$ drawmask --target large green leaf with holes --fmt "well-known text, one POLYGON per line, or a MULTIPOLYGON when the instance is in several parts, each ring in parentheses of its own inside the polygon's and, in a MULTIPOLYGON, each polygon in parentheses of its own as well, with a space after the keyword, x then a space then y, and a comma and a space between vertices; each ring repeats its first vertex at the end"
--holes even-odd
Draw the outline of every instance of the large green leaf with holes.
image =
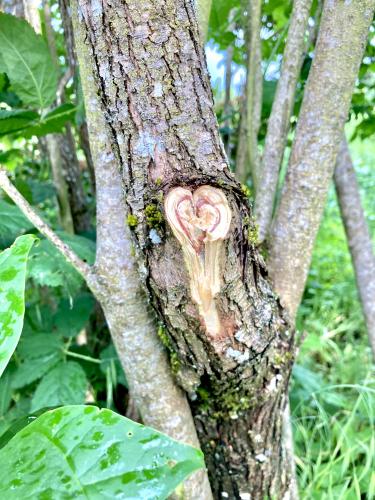
POLYGON ((18 433, 0 451, 0 497, 8 500, 31 499, 102 499, 106 498, 127 499, 165 499, 192 472, 204 466, 203 455, 201 451, 178 442, 155 430, 138 424, 107 409, 100 410, 96 407, 79 405, 64 407, 46 412, 18 433))
POLYGON ((19 236, 11 247, 0 253, 0 377, 3 372, 18 343, 22 331, 25 306, 24 296, 26 275, 26 265, 29 252, 36 238, 31 235, 19 236))
POLYGON ((41 35, 37 35, 31 26, 24 20, 8 14, 0 13, 0 44, 1 48, 0 63, 0 72, 7 74, 14 91, 22 101, 24 105, 43 110, 52 104, 56 97, 57 79, 57 71, 52 62, 49 50, 41 35))

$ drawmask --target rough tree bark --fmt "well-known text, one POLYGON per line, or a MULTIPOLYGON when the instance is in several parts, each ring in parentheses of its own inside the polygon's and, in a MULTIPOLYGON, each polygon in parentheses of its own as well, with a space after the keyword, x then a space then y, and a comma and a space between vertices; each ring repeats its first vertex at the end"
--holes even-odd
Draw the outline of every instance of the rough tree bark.
POLYGON ((375 358, 375 258, 373 250, 373 245, 363 210, 356 176, 346 138, 342 142, 337 158, 334 178, 336 190, 346 234, 349 248, 351 255, 360 299, 364 314, 370 342, 374 358, 375 358))
POLYGON ((271 223, 276 192, 279 176, 279 172, 283 157, 289 129, 291 115, 293 110, 296 87, 303 61, 305 42, 305 37, 312 0, 294 0, 287 40, 284 52, 280 78, 277 84, 276 92, 268 124, 262 161, 262 169, 255 200, 255 215, 258 226, 258 236, 260 244, 267 236, 271 223))
POLYGON ((355 0, 344 3, 340 0, 331 0, 324 3, 319 33, 314 58, 306 86, 285 182, 282 192, 281 200, 271 232, 270 243, 269 269, 273 279, 275 289, 291 316, 294 317, 302 296, 311 259, 313 245, 323 212, 327 193, 350 104, 353 89, 365 46, 369 27, 374 13, 375 0, 355 0))
MULTIPOLYGON (((158 337, 154 314, 151 310, 140 280, 131 233, 126 221, 126 206, 119 165, 112 151, 105 121, 97 95, 97 84, 93 77, 90 65, 91 54, 85 43, 84 34, 78 21, 76 4, 72 3, 75 44, 78 58, 85 101, 91 148, 97 182, 97 253, 95 267, 99 280, 104 286, 103 292, 96 295, 104 311, 117 350, 128 381, 131 392, 144 423, 162 431, 174 438, 199 447, 199 444, 190 410, 185 396, 172 377, 165 349, 158 337)), ((200 471, 185 483, 184 493, 187 498, 210 499, 211 495, 207 475, 200 471)))
POLYGON ((169 349, 173 368, 180 383, 189 394, 198 432, 205 452, 215 497, 262 499, 266 496, 283 496, 290 486, 282 446, 282 419, 294 350, 294 337, 267 281, 263 264, 252 243, 254 227, 246 198, 230 172, 221 146, 203 53, 200 46, 194 9, 191 1, 143 0, 136 3, 82 1, 79 7, 79 21, 93 58, 102 104, 111 134, 112 146, 121 166, 127 205, 141 257, 144 261, 144 281, 151 295, 153 305, 163 323, 161 335, 169 349), (230 229, 227 235, 223 226, 229 218, 230 229))
MULTIPOLYGON (((53 171, 55 174, 54 182, 59 175, 56 169, 62 169, 62 175, 65 182, 67 193, 60 194, 60 196, 67 196, 73 223, 74 232, 80 233, 86 231, 90 228, 90 215, 82 181, 82 177, 76 151, 75 141, 70 123, 66 123, 64 133, 52 134, 47 137, 47 142, 50 153, 50 159, 53 166, 53 171)), ((43 4, 47 40, 53 63, 58 70, 59 65, 55 39, 52 26, 50 9, 48 1, 44 1, 43 4)), ((61 94, 58 98, 58 104, 62 104, 64 100, 64 85, 61 90, 61 94)))

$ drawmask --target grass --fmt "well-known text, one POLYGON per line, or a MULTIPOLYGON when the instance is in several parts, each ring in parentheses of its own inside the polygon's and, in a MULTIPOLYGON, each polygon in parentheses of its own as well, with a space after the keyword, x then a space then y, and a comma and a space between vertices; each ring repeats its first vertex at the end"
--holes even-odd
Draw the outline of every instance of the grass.
MULTIPOLYGON (((291 390, 291 402, 299 485, 302 499, 375 499, 375 391, 374 368, 366 331, 356 289, 353 271, 333 187, 330 192, 324 217, 316 242, 311 269, 303 301, 298 315, 298 328, 308 334, 301 349, 294 372, 291 390)), ((357 141, 351 144, 351 150, 361 188, 362 199, 372 236, 375 232, 375 205, 371 199, 375 181, 375 173, 370 166, 375 153, 375 144, 368 140, 361 143, 357 141)))

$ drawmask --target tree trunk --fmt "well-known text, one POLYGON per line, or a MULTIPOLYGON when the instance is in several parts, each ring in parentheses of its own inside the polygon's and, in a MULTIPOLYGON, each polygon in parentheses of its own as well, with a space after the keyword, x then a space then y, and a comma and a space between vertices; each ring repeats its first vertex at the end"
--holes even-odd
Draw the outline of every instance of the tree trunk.
POLYGON ((293 8, 286 46, 284 52, 280 78, 277 84, 276 92, 268 124, 262 163, 262 169, 255 200, 255 215, 259 227, 258 234, 260 244, 264 241, 268 233, 272 218, 275 197, 279 176, 279 172, 283 157, 290 124, 290 120, 294 105, 295 91, 303 60, 305 44, 305 36, 312 0, 294 0, 293 8))
MULTIPOLYGON (((63 1, 59 1, 59 5, 64 32, 64 37, 67 54, 67 59, 68 65, 72 73, 74 80, 77 106, 79 103, 78 96, 82 94, 76 54, 75 52, 72 22, 69 13, 67 4, 63 1)), ((84 153, 87 167, 89 172, 90 178, 92 195, 95 196, 95 178, 94 167, 89 140, 87 122, 84 118, 77 126, 80 145, 84 153)))
POLYGON ((215 496, 262 499, 266 496, 281 495, 290 487, 282 447, 282 419, 294 350, 294 337, 268 284, 263 264, 252 243, 253 225, 246 197, 230 172, 221 146, 203 52, 200 46, 192 1, 167 1, 143 0, 136 3, 123 4, 117 1, 102 6, 90 1, 81 2, 79 19, 93 56, 102 104, 111 133, 112 146, 121 166, 127 205, 141 257, 144 262, 144 281, 152 297, 152 303, 162 322, 161 335, 169 349, 173 368, 180 383, 190 396, 198 430, 205 453, 215 496))
POLYGON ((231 145, 230 140, 231 139, 230 135, 229 130, 231 123, 230 117, 231 111, 231 96, 232 74, 232 68, 234 47, 231 45, 229 45, 226 51, 225 76, 225 90, 224 101, 223 114, 225 118, 224 123, 224 127, 226 131, 224 135, 223 140, 224 147, 229 164, 230 162, 230 156, 231 152, 230 149, 231 145))
POLYGON ((56 190, 56 194, 59 210, 59 222, 64 230, 69 233, 74 233, 74 227, 70 204, 69 202, 68 189, 66 181, 63 174, 63 161, 59 144, 57 138, 57 134, 48 134, 45 138, 51 169, 54 186, 56 190))
MULTIPOLYGON (((190 410, 185 395, 175 382, 170 369, 166 352, 158 336, 154 315, 150 308, 144 289, 141 284, 131 232, 127 224, 127 212, 119 165, 112 151, 104 116, 101 112, 96 83, 92 74, 91 59, 92 55, 85 41, 85 34, 79 21, 78 5, 72 2, 74 34, 88 121, 91 147, 94 163, 97 182, 97 253, 95 267, 101 283, 105 288, 95 295, 103 308, 110 331, 129 384, 130 391, 144 423, 157 429, 180 441, 199 447, 199 443, 190 410)), ((196 473, 184 483, 183 493, 187 499, 210 500, 212 497, 206 471, 201 471, 196 473)))
POLYGON ((62 164, 63 174, 67 185, 70 209, 72 216, 74 228, 74 232, 81 233, 89 230, 91 225, 90 220, 90 215, 88 209, 87 199, 83 188, 82 177, 76 151, 76 147, 74 137, 69 122, 65 127, 65 132, 62 134, 56 134, 56 138, 59 145, 59 148, 62 159, 62 164))
POLYGON ((332 0, 324 3, 319 33, 314 58, 308 79, 284 186, 275 221, 271 230, 269 266, 276 292, 280 294, 283 305, 288 309, 290 316, 294 317, 302 296, 311 259, 313 246, 324 208, 329 184, 332 177, 335 161, 349 109, 351 97, 367 38, 368 31, 374 12, 374 0, 355 0, 344 3, 340 0, 332 0))
POLYGON ((375 359, 375 258, 373 250, 373 245, 363 210, 357 181, 355 172, 346 140, 343 139, 336 162, 334 177, 336 190, 351 255, 356 278, 359 295, 364 314, 372 350, 375 359))
MULTIPOLYGON (((67 193, 62 192, 58 194, 59 198, 64 197, 68 198, 73 225, 74 232, 80 233, 86 231, 90 228, 90 216, 82 182, 82 177, 76 152, 76 147, 70 123, 66 123, 65 132, 57 134, 51 134, 48 138, 50 152, 59 157, 55 158, 50 157, 51 163, 56 163, 57 166, 53 167, 52 171, 54 175, 54 183, 58 182, 57 176, 59 175, 56 169, 61 167, 66 187, 59 183, 59 190, 66 189, 67 193), (52 145, 53 142, 57 143, 52 145)), ((46 31, 49 48, 54 65, 59 69, 59 65, 55 40, 51 20, 51 15, 48 1, 43 2, 46 31)), ((64 86, 61 93, 58 97, 59 105, 64 101, 64 86)))
POLYGON ((247 60, 247 72, 245 92, 245 101, 246 111, 242 110, 241 119, 236 169, 237 176, 240 181, 245 183, 251 175, 255 191, 257 187, 260 175, 259 166, 258 137, 261 116, 263 80, 261 66, 261 41, 260 37, 261 17, 261 0, 249 0, 247 6, 247 24, 246 28, 248 41, 247 60))

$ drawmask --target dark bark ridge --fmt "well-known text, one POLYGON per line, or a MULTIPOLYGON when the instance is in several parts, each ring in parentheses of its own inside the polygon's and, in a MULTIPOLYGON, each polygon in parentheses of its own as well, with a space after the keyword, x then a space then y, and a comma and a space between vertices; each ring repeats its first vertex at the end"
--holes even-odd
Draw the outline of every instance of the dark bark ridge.
POLYGON ((281 442, 282 413, 294 352, 294 335, 268 283, 264 265, 254 246, 254 226, 249 206, 241 187, 230 173, 219 137, 204 57, 200 47, 194 9, 191 1, 144 0, 137 2, 80 2, 80 13, 89 46, 96 64, 94 71, 100 83, 99 93, 116 154, 120 161, 129 216, 128 221, 133 228, 142 264, 141 273, 161 322, 160 333, 169 350, 178 380, 190 396, 215 495, 219 498, 223 491, 231 498, 262 498, 287 491, 289 479, 284 475, 281 442), (220 268, 221 289, 214 299, 223 328, 220 337, 210 338, 190 294, 189 280, 180 245, 165 220, 164 199, 172 187, 180 186, 193 192, 201 185, 209 185, 222 190, 226 195, 232 214, 231 230, 225 242, 220 268))

